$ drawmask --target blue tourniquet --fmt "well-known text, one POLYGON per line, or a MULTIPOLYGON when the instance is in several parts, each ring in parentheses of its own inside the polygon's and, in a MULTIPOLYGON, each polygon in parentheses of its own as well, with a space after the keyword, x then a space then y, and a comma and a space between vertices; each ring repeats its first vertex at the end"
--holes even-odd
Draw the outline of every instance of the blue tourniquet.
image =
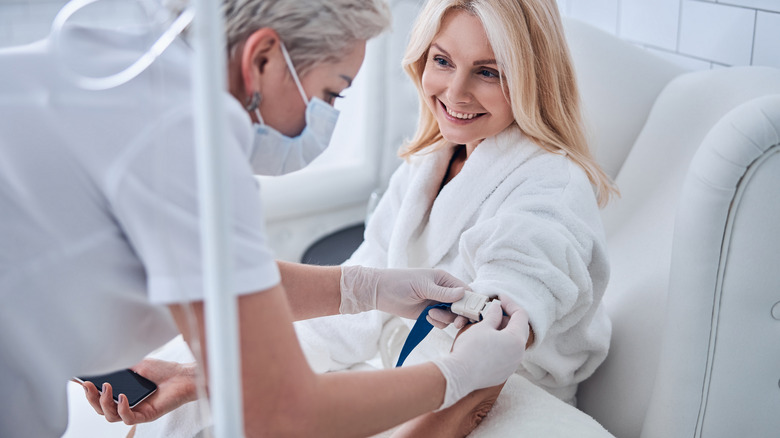
POLYGON ((396 367, 400 367, 411 352, 427 335, 434 326, 428 322, 426 318, 430 310, 434 308, 440 308, 447 309, 451 307, 451 303, 440 303, 426 307, 418 317, 407 338, 403 346, 397 362, 396 367))
MULTIPOLYGON (((418 317, 407 338, 403 346, 396 365, 395 367, 400 367, 411 352, 427 335, 432 330, 433 325, 428 322, 426 318, 431 309, 436 308, 449 309, 453 305, 450 303, 439 303, 425 308, 418 317)), ((508 316, 504 311, 503 316, 508 316)), ((480 314, 480 321, 482 318, 480 314)))

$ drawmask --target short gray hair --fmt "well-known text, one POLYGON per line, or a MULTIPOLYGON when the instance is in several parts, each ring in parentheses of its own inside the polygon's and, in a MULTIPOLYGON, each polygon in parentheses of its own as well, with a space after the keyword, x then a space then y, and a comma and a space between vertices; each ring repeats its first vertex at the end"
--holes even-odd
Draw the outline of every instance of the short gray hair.
MULTIPOLYGON (((231 54, 238 47, 254 32, 262 28, 271 28, 275 30, 288 50, 292 61, 299 74, 303 76, 316 64, 339 61, 357 42, 368 40, 376 36, 389 27, 391 18, 389 8, 383 0, 222 0, 222 11, 225 18, 225 27, 228 53, 231 54)), ((175 12, 182 9, 188 0, 162 0, 175 12)))

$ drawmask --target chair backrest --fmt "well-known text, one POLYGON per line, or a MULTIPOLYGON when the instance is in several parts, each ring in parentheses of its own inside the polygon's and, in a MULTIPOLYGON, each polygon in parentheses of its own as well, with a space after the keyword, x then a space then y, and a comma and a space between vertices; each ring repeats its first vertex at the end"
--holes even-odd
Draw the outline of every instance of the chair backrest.
MULTIPOLYGON (((642 49, 587 24, 571 19, 564 18, 564 24, 582 98, 584 117, 590 136, 590 145, 596 158, 608 174, 620 183, 624 163, 630 155, 635 144, 659 95, 672 79, 684 73, 682 69, 642 49)), ((665 273, 647 283, 647 274, 642 272, 636 278, 627 267, 634 263, 641 264, 656 256, 656 251, 640 252, 632 250, 634 239, 629 229, 621 230, 621 220, 605 224, 613 265, 610 283, 604 300, 613 321, 613 338, 610 354, 595 375, 581 385, 577 395, 579 407, 592 416, 618 437, 638 437, 653 382, 652 372, 641 372, 638 377, 627 363, 633 366, 641 365, 642 355, 632 356, 631 344, 642 337, 649 321, 635 325, 632 318, 662 314, 656 297, 666 288, 665 273), (643 297, 642 301, 634 304, 632 295, 625 294, 622 290, 631 290, 643 297), (636 313, 632 307, 652 307, 654 311, 636 313), (614 266, 620 257, 630 257, 623 265, 614 266), (637 291, 637 284, 643 285, 644 291, 637 291)), ((641 193, 634 196, 630 187, 619 184, 623 196, 613 201, 604 211, 605 221, 612 211, 625 204, 642 202, 641 193)), ((646 347, 648 352, 657 354, 658 346, 652 342, 646 347)), ((628 212, 641 219, 642 213, 627 207, 628 212)), ((668 249, 655 247, 663 254, 668 249)))
MULTIPOLYGON (((655 69, 656 58, 647 52, 642 68, 651 67, 642 74, 615 61, 625 59, 619 54, 609 53, 612 42, 571 38, 578 77, 587 77, 585 71, 603 62, 616 70, 610 74, 622 78, 605 77, 602 84, 589 85, 591 80, 581 81, 587 120, 603 129, 594 131, 597 157, 607 169, 620 162, 618 154, 626 153, 615 179, 623 195, 607 207, 603 213, 612 264, 612 273, 604 301, 613 323, 613 338, 609 356, 595 375, 582 384, 578 393, 578 406, 597 420, 619 438, 640 437, 655 383, 658 395, 653 398, 653 409, 670 402, 669 398, 680 395, 665 383, 679 364, 694 357, 664 352, 659 382, 655 380, 664 328, 679 321, 667 322, 667 292, 670 288, 670 273, 674 272, 671 289, 674 294, 684 294, 676 276, 701 267, 694 257, 681 266, 673 265, 672 252, 675 244, 675 262, 686 259, 678 249, 675 222, 683 188, 691 161, 705 138, 730 110, 752 99, 780 91, 780 71, 771 68, 749 67, 722 69, 675 75, 672 70, 655 69), (621 119, 601 108, 608 108, 611 102, 626 102, 625 111, 637 113, 646 107, 647 98, 655 101, 634 142, 627 133, 615 138, 616 148, 599 152, 599 141, 610 138, 606 131, 614 129, 621 133, 627 130, 621 119), (646 87, 647 81, 662 83, 662 90, 655 99, 646 87), (612 89, 608 96, 594 91, 600 86, 612 89), (581 61, 580 46, 592 58, 585 62, 581 61), (639 87, 638 98, 632 98, 634 85, 639 87), (583 48, 594 42, 599 47, 583 48), (631 109, 635 103, 641 109, 631 109)), ((652 422, 676 423, 680 418, 661 408, 647 423, 648 436, 688 436, 676 434, 651 434, 652 422)), ((677 349, 692 352, 703 345, 684 344, 677 349)), ((670 327, 667 337, 675 337, 675 327, 670 327)), ((700 378, 697 391, 701 395, 703 382, 700 378)), ((711 311, 700 310, 711 318, 711 311)), ((689 337, 686 342, 700 342, 689 337)))
POLYGON ((581 96, 585 121, 590 137, 590 145, 596 158, 608 175, 615 179, 636 140, 658 95, 670 80, 684 72, 682 68, 601 30, 577 20, 565 17, 563 21, 567 39, 575 69, 581 96))

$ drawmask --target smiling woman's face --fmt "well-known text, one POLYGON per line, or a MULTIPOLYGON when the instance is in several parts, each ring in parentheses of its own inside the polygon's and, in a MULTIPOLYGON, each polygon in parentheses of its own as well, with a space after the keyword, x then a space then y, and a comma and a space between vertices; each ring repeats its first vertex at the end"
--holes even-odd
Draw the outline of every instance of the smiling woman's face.
POLYGON ((422 86, 427 105, 434 115, 444 138, 453 143, 466 145, 471 150, 483 140, 497 134, 506 128, 514 121, 511 106, 504 94, 495 57, 481 22, 475 16, 463 11, 452 11, 444 17, 441 28, 431 44, 422 77, 422 86))

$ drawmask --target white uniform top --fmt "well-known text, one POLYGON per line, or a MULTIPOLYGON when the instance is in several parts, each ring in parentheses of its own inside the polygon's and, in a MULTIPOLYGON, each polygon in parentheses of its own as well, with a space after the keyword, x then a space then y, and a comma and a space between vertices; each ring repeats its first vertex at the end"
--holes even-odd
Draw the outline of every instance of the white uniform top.
MULTIPOLYGON (((131 82, 109 91, 83 91, 64 78, 54 47, 46 40, 29 46, 0 50, 0 302, 0 383, 5 395, 0 400, 0 435, 4 437, 60 437, 67 425, 66 382, 73 376, 107 372, 132 365, 176 334, 175 326, 164 304, 203 298, 195 154, 189 57, 191 49, 177 40, 152 67, 131 82)), ((266 242, 259 192, 247 159, 253 136, 249 117, 237 101, 225 93, 230 135, 222 144, 231 178, 234 262, 233 293, 247 293, 266 289, 280 282, 279 272, 266 242)), ((82 28, 68 30, 63 41, 68 62, 94 72, 111 61, 126 66, 149 46, 150 35, 113 33, 82 28)), ((119 68, 109 67, 105 72, 117 72, 119 68)))

